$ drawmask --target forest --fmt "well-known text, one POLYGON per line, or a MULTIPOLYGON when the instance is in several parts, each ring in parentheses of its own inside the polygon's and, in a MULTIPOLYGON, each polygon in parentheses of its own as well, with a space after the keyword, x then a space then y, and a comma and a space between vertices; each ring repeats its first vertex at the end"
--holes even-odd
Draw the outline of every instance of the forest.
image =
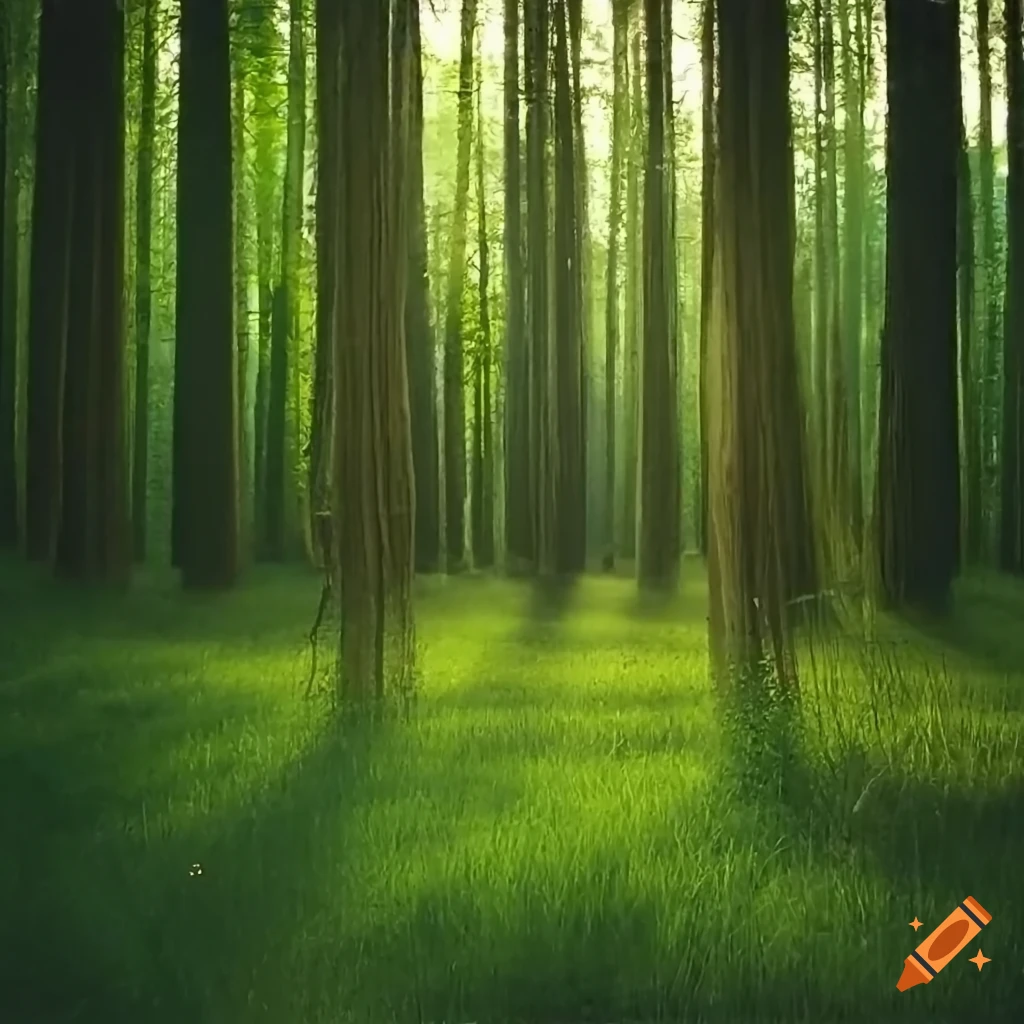
POLYGON ((829 1024, 841 1021, 1020 1021, 1024 988, 1024 0, 0 0, 0 1021, 16 1024, 468 1024, 829 1024))

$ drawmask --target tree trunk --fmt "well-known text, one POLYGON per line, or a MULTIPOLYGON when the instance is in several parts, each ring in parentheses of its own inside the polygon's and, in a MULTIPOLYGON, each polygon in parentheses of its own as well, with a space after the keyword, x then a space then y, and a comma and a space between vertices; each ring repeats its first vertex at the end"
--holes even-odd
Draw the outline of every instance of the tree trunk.
POLYGON ((700 520, 699 527, 700 549, 705 558, 708 553, 708 457, 706 391, 706 369, 713 283, 715 224, 716 147, 715 102, 715 16, 716 0, 704 0, 701 33, 702 107, 701 243, 701 291, 698 395, 700 443, 700 520))
POLYGON ((554 282, 555 324, 554 357, 556 376, 554 403, 556 431, 551 440, 555 453, 555 510, 557 527, 554 568, 560 574, 580 573, 585 568, 586 540, 584 508, 586 499, 583 453, 584 442, 583 365, 582 287, 577 215, 578 207, 572 95, 568 49, 566 0, 555 0, 555 62, 554 125, 555 192, 554 282))
POLYGON ((888 96, 887 153, 887 222, 885 323, 882 341, 878 472, 876 494, 879 563, 883 593, 889 604, 944 605, 957 564, 960 510, 958 450, 956 304, 957 160, 959 130, 956 120, 958 26, 956 5, 920 0, 889 1, 886 6, 888 96))
POLYGON ((532 529, 537 567, 548 570, 552 565, 555 536, 555 511, 553 499, 554 470, 551 447, 551 404, 549 332, 548 181, 546 154, 548 135, 548 10, 546 0, 524 0, 526 132, 527 161, 527 291, 529 306, 530 442, 532 529))
POLYGON ((137 561, 144 561, 146 556, 147 524, 149 414, 149 349, 152 301, 151 263, 152 249, 152 208, 156 81, 155 13, 156 0, 145 0, 143 19, 142 81, 136 183, 136 255, 135 346, 136 350, 132 490, 133 555, 137 561))
POLYGON ((475 568, 490 568, 494 561, 493 476, 488 472, 490 427, 489 388, 491 336, 489 309, 489 260, 484 173, 485 160, 482 111, 481 64, 478 58, 476 74, 477 78, 476 186, 478 211, 479 307, 480 333, 473 356, 473 412, 471 524, 473 563, 475 568))
POLYGON ((39 36, 39 74, 36 137, 36 172, 33 196, 29 315, 26 458, 26 550, 28 558, 49 563, 54 557, 61 518, 63 403, 69 284, 71 273, 71 235, 75 171, 74 164, 75 89, 70 70, 77 67, 79 42, 75 37, 74 18, 58 0, 47 0, 41 10, 39 36))
MULTIPOLYGON (((993 499, 997 493, 998 410, 999 400, 998 357, 1000 342, 997 336, 999 320, 997 276, 998 272, 995 227, 995 177, 993 139, 990 34, 990 0, 977 0, 976 17, 980 100, 979 123, 979 192, 980 236, 979 299, 981 327, 979 341, 982 351, 982 376, 980 401, 981 459, 984 492, 993 499)), ((995 531, 992 526, 994 514, 984 532, 983 545, 990 552, 995 531)))
POLYGON ((627 177, 625 325, 623 404, 623 480, 622 555, 630 560, 636 552, 638 436, 639 424, 639 355, 642 315, 640 252, 641 248, 639 170, 643 152, 642 137, 644 125, 641 60, 641 33, 637 24, 634 28, 631 46, 632 95, 631 100, 631 139, 627 177))
POLYGON ((713 663, 723 684, 738 686, 768 658, 778 686, 796 683, 789 644, 789 603, 796 595, 816 592, 817 578, 804 453, 804 419, 801 407, 793 312, 794 203, 786 0, 767 0, 752 6, 744 0, 718 0, 718 211, 708 370, 709 480, 709 634, 713 663), (760 246, 749 245, 749 225, 760 224, 760 246))
POLYGON ((604 563, 606 569, 613 568, 616 548, 615 524, 616 486, 616 412, 617 398, 616 375, 620 318, 619 305, 619 250, 622 210, 623 153, 628 115, 628 0, 613 0, 613 75, 614 79, 611 154, 611 167, 605 325, 605 485, 606 523, 604 563))
POLYGON ((233 584, 238 570, 238 514, 237 407, 233 321, 232 183, 231 150, 231 88, 227 0, 182 0, 180 26, 177 211, 176 358, 175 362, 173 544, 185 587, 221 587, 233 584))
POLYGON ((8 294, 12 285, 16 288, 16 282, 8 274, 7 260, 8 254, 7 197, 8 173, 8 69, 13 54, 9 39, 9 14, 5 11, 0 17, 0 548, 14 547, 17 543, 17 481, 14 420, 17 366, 16 355, 6 331, 8 294))
POLYGON ((435 337, 431 324, 423 170, 423 91, 422 53, 418 3, 410 3, 409 8, 412 55, 412 105, 409 132, 408 178, 406 184, 410 191, 408 212, 409 248, 408 289, 405 316, 406 344, 410 397, 416 496, 416 568, 422 572, 437 572, 440 559, 440 523, 437 402, 435 374, 435 337))
POLYGON ((504 252, 506 276, 505 373, 505 448, 506 470, 505 505, 506 552, 510 570, 518 571, 534 561, 536 554, 533 535, 529 430, 530 418, 529 354, 525 326, 525 300, 522 249, 519 75, 519 0, 504 0, 504 252))
POLYGON ((827 503, 828 457, 828 320, 829 311, 828 280, 828 257, 825 215, 825 199, 826 191, 825 166, 823 39, 822 24, 823 15, 822 0, 813 0, 814 133, 814 282, 813 411, 812 417, 817 489, 823 506, 827 503))
POLYGON ((266 556, 273 560, 283 560, 295 543, 290 528, 294 523, 294 504, 298 497, 288 455, 298 425, 290 421, 289 390, 292 385, 292 365, 299 355, 298 306, 298 270, 302 220, 306 101, 305 76, 305 45, 303 0, 289 0, 289 53, 287 87, 287 136, 285 172, 282 193, 280 275, 273 302, 266 456, 266 556))
POLYGON ((841 36, 844 119, 843 151, 844 155, 842 292, 842 339, 844 360, 845 427, 848 438, 846 456, 849 485, 848 499, 850 516, 851 540, 859 551, 863 535, 863 491, 861 403, 861 373, 863 318, 862 314, 864 231, 864 100, 858 65, 859 55, 864 42, 859 0, 851 0, 856 5, 854 27, 851 26, 850 0, 837 0, 841 36))
POLYGON ((665 149, 666 108, 662 0, 645 0, 647 95, 648 99, 647 146, 644 180, 644 241, 642 390, 640 402, 640 499, 637 561, 637 579, 641 587, 664 588, 674 586, 678 574, 680 541, 679 490, 679 432, 674 350, 670 326, 670 294, 666 206, 670 199, 666 170, 671 164, 665 149))
POLYGON ((248 399, 249 353, 249 253, 250 207, 246 170, 246 162, 247 88, 244 56, 236 54, 233 88, 233 118, 232 122, 234 182, 234 239, 235 273, 234 287, 238 421, 239 513, 240 562, 245 562, 250 556, 252 547, 253 501, 251 470, 252 439, 250 435, 250 411, 248 399))
POLYGON ((338 295, 335 332, 334 516, 341 588, 340 693, 354 708, 379 709, 387 698, 410 696, 415 658, 411 594, 414 569, 414 506, 413 462, 405 361, 406 198, 407 118, 412 99, 412 52, 408 1, 396 3, 392 53, 403 55, 392 80, 391 110, 388 105, 388 5, 336 0, 331 13, 340 18, 341 60, 338 151, 344 160, 339 201, 338 295))
POLYGON ((444 377, 444 443, 447 570, 451 573, 462 571, 465 563, 465 525, 466 469, 464 347, 461 318, 466 266, 467 220, 473 122, 473 42, 477 16, 477 0, 463 0, 461 16, 461 44, 459 78, 457 157, 453 221, 450 237, 445 318, 444 377))
POLYGON ((1022 0, 1005 0, 1005 36, 1007 99, 1007 148, 1008 152, 1006 309, 1003 358, 1004 386, 1003 394, 1000 559, 1001 568, 1008 572, 1024 573, 1024 50, 1022 46, 1022 0))

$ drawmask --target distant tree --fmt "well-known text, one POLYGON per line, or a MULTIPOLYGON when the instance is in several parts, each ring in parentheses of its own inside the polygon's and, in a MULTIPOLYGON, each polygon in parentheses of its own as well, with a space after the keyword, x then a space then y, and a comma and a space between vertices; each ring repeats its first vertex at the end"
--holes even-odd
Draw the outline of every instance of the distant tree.
POLYGON ((700 519, 699 532, 701 552, 706 556, 708 552, 708 446, 707 442, 706 371, 714 263, 716 154, 715 91, 715 20, 716 0, 704 0, 701 27, 702 109, 701 240, 701 289, 699 361, 700 497, 700 519))

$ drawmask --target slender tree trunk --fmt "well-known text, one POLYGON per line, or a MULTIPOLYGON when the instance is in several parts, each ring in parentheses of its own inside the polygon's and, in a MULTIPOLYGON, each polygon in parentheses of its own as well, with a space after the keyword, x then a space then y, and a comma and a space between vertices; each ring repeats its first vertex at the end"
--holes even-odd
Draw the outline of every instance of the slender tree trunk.
POLYGON ((548 199, 547 148, 549 91, 548 84, 548 10, 546 0, 524 0, 526 132, 527 160, 527 290, 529 304, 530 444, 532 516, 532 529, 537 568, 552 568, 555 537, 555 512, 553 498, 554 470, 550 438, 551 394, 549 366, 548 199))
POLYGON ((1022 0, 1005 0, 1005 51, 1006 55, 1008 175, 1007 184, 1007 239, 1006 316, 1004 326, 1002 452, 1000 539, 1000 566, 1006 571, 1024 574, 1024 49, 1022 45, 1022 0))
POLYGON ((74 116, 70 69, 75 68, 79 43, 74 37, 74 27, 58 0, 47 0, 40 13, 39 72, 36 137, 36 175, 33 198, 29 310, 26 460, 26 551, 30 559, 48 562, 54 557, 61 518, 63 405, 74 179, 74 147, 72 139, 74 116))
MULTIPOLYGON (((962 447, 964 504, 963 511, 962 540, 966 562, 973 564, 980 560, 982 535, 982 477, 980 461, 979 400, 976 376, 975 329, 974 203, 961 87, 959 91, 957 112, 959 128, 958 171, 958 221, 957 234, 958 256, 958 296, 960 383, 960 413, 963 437, 962 447)), ((957 82, 962 82, 958 71, 957 82)))
POLYGON ((292 499, 297 497, 289 463, 289 438, 298 424, 289 424, 289 394, 293 363, 298 357, 298 267, 303 199, 303 176, 306 104, 305 75, 305 45, 303 0, 289 0, 288 118, 285 173, 282 192, 280 280, 274 292, 272 322, 266 458, 266 555, 275 561, 285 558, 292 544, 289 527, 293 521, 292 499))
POLYGON ((959 129, 956 120, 958 25, 956 5, 920 0, 890 0, 886 5, 888 98, 886 292, 881 375, 878 472, 876 492, 879 563, 883 593, 889 604, 944 605, 957 564, 960 514, 957 399, 956 288, 957 160, 959 129))
POLYGON ((529 355, 525 326, 525 300, 522 252, 520 120, 519 83, 519 0, 504 0, 504 241, 506 309, 505 338, 505 454, 506 464, 505 509, 506 549, 509 567, 517 572, 535 559, 532 513, 529 431, 530 411, 529 355))
POLYGON ((555 319, 554 359, 556 372, 554 403, 557 434, 551 441, 557 452, 555 463, 555 505, 557 528, 555 551, 555 570, 567 574, 582 572, 585 567, 586 541, 584 509, 586 497, 583 455, 584 440, 583 419, 584 412, 582 378, 583 335, 577 213, 578 209, 573 118, 566 17, 566 0, 555 0, 555 82, 554 105, 555 211, 554 287, 555 319))
POLYGON ((221 587, 233 584, 238 570, 238 495, 237 408, 233 306, 231 95, 228 13, 226 0, 182 0, 180 27, 177 212, 176 360, 175 365, 173 544, 185 587, 221 587))
POLYGON ((250 203, 245 171, 246 159, 247 88, 244 58, 236 54, 233 88, 233 147, 234 187, 235 319, 238 422, 239 502, 240 562, 245 562, 250 556, 252 547, 253 497, 250 465, 252 446, 249 425, 251 412, 248 401, 249 351, 249 253, 250 203))
MULTIPOLYGON (((999 383, 998 366, 999 340, 997 336, 999 323, 995 221, 995 203, 990 32, 990 0, 977 0, 976 15, 980 100, 979 123, 979 196, 980 230, 979 304, 982 327, 979 340, 983 352, 980 403, 981 427, 981 459, 984 492, 990 497, 990 505, 997 492, 997 472, 999 383)), ((990 551, 995 531, 992 527, 995 518, 993 514, 984 532, 983 545, 990 551)))
POLYGON ((860 549, 863 533, 863 491, 861 402, 862 316, 864 229, 864 100, 858 65, 863 44, 863 32, 859 0, 851 0, 855 6, 853 26, 851 22, 850 0, 837 0, 841 36, 843 100, 845 117, 843 143, 844 161, 842 290, 842 323, 841 338, 843 343, 846 408, 847 453, 851 539, 856 547, 860 549))
POLYGON ((706 391, 706 371, 713 280, 715 227, 716 135, 715 112, 715 20, 716 0, 704 0, 701 33, 702 101, 701 248, 701 306, 700 311, 699 374, 700 488, 700 522, 699 527, 700 549, 705 558, 708 553, 708 457, 706 391))
POLYGON ((465 527, 464 510, 466 491, 464 360, 464 344, 461 321, 466 259, 467 221, 473 114, 473 41, 477 17, 477 0, 462 0, 457 155, 454 211, 450 240, 447 286, 444 361, 444 435, 446 531, 447 568, 449 572, 459 572, 465 564, 465 527))
POLYGON ((814 281, 813 412, 812 416, 817 486, 823 506, 827 501, 828 457, 828 264, 825 212, 826 179, 825 172, 824 95, 822 0, 813 0, 814 132, 814 281))
POLYGON ((408 212, 409 248, 408 287, 405 322, 416 495, 416 568, 422 572, 436 572, 439 566, 440 549, 439 461, 434 331, 431 325, 423 171, 423 81, 419 5, 411 2, 409 9, 412 55, 412 105, 409 129, 408 177, 406 184, 410 191, 408 212))
POLYGON ((648 116, 647 147, 644 180, 644 242, 642 384, 640 404, 640 499, 637 561, 637 579, 641 587, 673 587, 678 575, 680 543, 678 417, 674 349, 670 325, 666 209, 670 199, 666 170, 671 164, 665 148, 666 108, 662 0, 645 0, 648 116))
POLYGON ((133 546, 135 560, 142 562, 146 557, 147 523, 149 412, 149 352, 152 300, 151 266, 152 246, 152 208, 156 81, 155 11, 156 0, 144 0, 143 28, 142 80, 136 187, 136 256, 135 343, 136 348, 132 493, 133 546))
POLYGON ((9 37, 9 16, 6 11, 0 17, 0 548, 14 547, 17 543, 17 479, 14 423, 17 364, 5 326, 8 318, 7 307, 11 285, 17 283, 9 276, 7 262, 9 253, 7 216, 8 156, 8 69, 13 60, 9 37))
POLYGON ((606 445, 605 478, 606 526, 604 564, 607 569, 613 568, 616 548, 615 532, 617 395, 616 374, 620 318, 619 301, 619 249, 622 213, 623 152, 626 142, 625 136, 628 119, 628 0, 613 0, 613 74, 614 78, 609 219, 605 324, 605 437, 606 445))
POLYGON ((623 405, 623 532, 622 555, 631 560, 636 554, 638 440, 639 424, 639 351, 643 311, 642 307, 640 255, 641 246, 639 170, 642 159, 642 134, 644 125, 641 56, 641 36, 639 25, 634 25, 631 47, 632 96, 631 101, 631 140, 627 178, 625 326, 623 405))

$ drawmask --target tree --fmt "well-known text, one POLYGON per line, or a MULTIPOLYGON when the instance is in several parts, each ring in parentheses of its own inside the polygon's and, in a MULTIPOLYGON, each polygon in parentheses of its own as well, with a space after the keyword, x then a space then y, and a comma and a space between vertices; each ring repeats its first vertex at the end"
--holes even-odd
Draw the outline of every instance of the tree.
POLYGON ((15 407, 14 399, 17 364, 13 349, 9 351, 9 342, 4 329, 7 319, 6 309, 7 293, 12 283, 7 273, 6 263, 7 249, 6 196, 8 176, 7 140, 8 134, 8 68, 11 61, 11 49, 9 39, 9 16, 6 9, 0 17, 0 547, 13 547, 17 541, 17 480, 14 425, 15 407))
POLYGON ((519 90, 519 0, 504 0, 504 254, 506 275, 505 288, 505 446, 506 468, 505 507, 506 548, 510 568, 517 570, 530 563, 535 557, 532 511, 529 431, 530 417, 530 397, 529 358, 525 324, 524 272, 522 254, 520 113, 519 90))
POLYGON ((231 82, 227 0, 182 0, 180 24, 177 211, 176 347, 175 351, 172 555, 186 587, 218 587, 233 584, 238 570, 238 491, 237 406, 233 313, 231 82))
POLYGON ((1007 99, 1007 148, 1008 152, 1006 310, 1004 326, 1002 452, 1000 538, 1000 566, 1007 571, 1024 574, 1024 47, 1022 43, 1022 0, 1005 0, 1005 32, 1007 99))
POLYGON ((289 45, 287 99, 288 116, 285 172, 282 191, 280 273, 273 297, 266 453, 266 512, 265 555, 274 560, 283 559, 294 542, 289 529, 294 523, 298 493, 289 471, 289 442, 297 437, 297 423, 289 421, 289 388, 298 354, 298 265, 302 218, 306 104, 305 71, 306 60, 303 0, 289 0, 289 45))
POLYGON ((553 422, 557 426, 550 441, 554 453, 554 506, 556 527, 554 568, 561 574, 579 573, 584 570, 586 551, 585 510, 586 490, 584 467, 583 324, 581 266, 577 216, 579 209, 576 175, 576 149, 568 50, 566 0, 555 0, 554 178, 555 203, 554 220, 554 353, 555 377, 553 422))
POLYGON ((444 374, 444 426, 445 490, 447 566, 449 573, 463 569, 465 557, 466 440, 465 435, 464 344, 462 333, 462 303, 465 279, 468 204, 473 115, 473 43, 477 14, 477 0, 463 0, 461 19, 461 43, 459 75, 457 162, 453 222, 450 236, 445 319, 444 374))
POLYGON ((666 207, 671 199, 666 170, 671 164, 665 146, 666 102, 671 100, 665 95, 663 17, 662 0, 645 0, 648 116, 647 147, 644 180, 644 218, 642 384, 640 407, 640 499, 637 562, 637 580, 643 587, 661 587, 673 585, 677 576, 680 550, 679 433, 674 343, 670 325, 670 297, 674 294, 669 277, 673 265, 667 253, 672 238, 666 239, 666 207))
POLYGON ((408 212, 409 260, 405 322, 416 495, 416 568, 422 572, 437 571, 440 554, 440 510, 436 381, 435 376, 435 344, 430 312, 423 160, 423 91, 422 50, 418 3, 410 3, 409 10, 412 56, 412 105, 410 122, 407 185, 410 191, 408 212))
POLYGON ((701 303, 700 308, 699 375, 700 487, 700 517, 699 532, 701 553, 708 556, 708 458, 706 392, 706 369, 713 283, 715 224, 716 147, 715 138, 715 18, 716 0, 704 0, 701 27, 702 109, 701 234, 701 303))
POLYGON ((744 0, 718 0, 717 223, 707 378, 707 408, 709 435, 709 637, 714 665, 723 684, 735 684, 767 655, 780 685, 794 682, 788 651, 789 602, 796 594, 816 591, 817 577, 804 464, 804 425, 798 378, 793 307, 794 205, 786 0, 767 0, 752 6, 744 0), (749 224, 760 224, 759 245, 750 244, 749 224))
POLYGON ((408 192, 405 184, 408 120, 413 93, 409 0, 398 0, 391 32, 392 87, 389 91, 388 4, 334 0, 329 13, 337 22, 341 50, 337 152, 343 154, 339 200, 338 300, 335 307, 334 533, 338 547, 341 618, 339 686, 344 699, 355 709, 380 709, 388 698, 409 696, 415 659, 411 595, 414 569, 414 484, 404 340, 404 318, 391 312, 404 309, 407 265, 405 220, 408 192))
POLYGON ((152 283, 151 279, 153 166, 155 130, 156 76, 156 49, 155 38, 156 0, 144 0, 143 25, 142 80, 136 178, 136 247, 135 348, 136 354, 132 497, 133 548, 135 560, 143 561, 146 555, 148 478, 150 337, 152 314, 152 283))
POLYGON ((613 100, 609 215, 605 325, 605 498, 607 510, 604 563, 606 568, 612 569, 615 557, 616 441, 616 412, 617 398, 616 377, 620 317, 619 302, 619 253, 622 207, 623 151, 625 147, 625 132, 628 115, 628 72, 627 61, 628 39, 628 0, 613 0, 613 100))
POLYGON ((889 1, 886 6, 888 96, 886 290, 882 351, 876 498, 877 546, 883 595, 890 604, 943 605, 957 566, 960 510, 958 446, 956 272, 958 126, 957 121, 958 22, 956 5, 920 0, 889 1))

